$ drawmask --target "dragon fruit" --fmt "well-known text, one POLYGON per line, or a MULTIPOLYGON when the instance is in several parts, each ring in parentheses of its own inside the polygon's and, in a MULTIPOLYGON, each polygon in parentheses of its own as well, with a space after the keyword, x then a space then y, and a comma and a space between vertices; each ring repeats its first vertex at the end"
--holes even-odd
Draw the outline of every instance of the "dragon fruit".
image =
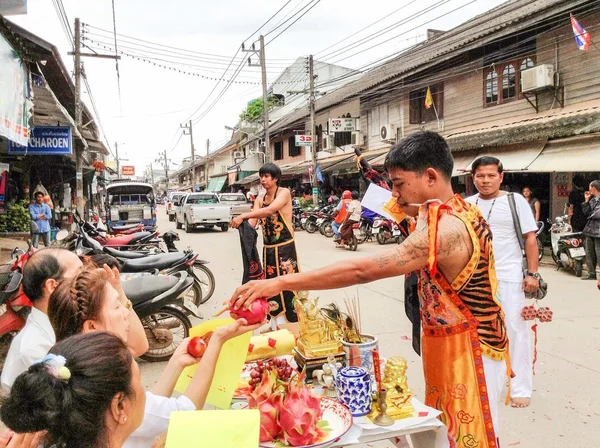
POLYGON ((281 428, 285 442, 292 446, 304 446, 313 444, 319 441, 326 434, 317 426, 322 416, 322 411, 320 405, 320 399, 313 395, 303 383, 305 372, 295 377, 290 381, 287 394, 281 403, 278 419, 278 423, 281 428))
POLYGON ((218 316, 229 309, 231 317, 238 319, 243 318, 247 321, 248 325, 252 325, 263 322, 266 318, 270 310, 270 305, 265 299, 257 299, 251 303, 248 309, 244 308, 240 308, 234 311, 234 310, 227 307, 218 312, 215 316, 218 316))
POLYGON ((277 370, 264 373, 260 384, 249 396, 249 407, 260 410, 260 442, 269 442, 280 436, 282 431, 278 423, 278 418, 281 400, 281 393, 278 389, 277 382, 277 370))

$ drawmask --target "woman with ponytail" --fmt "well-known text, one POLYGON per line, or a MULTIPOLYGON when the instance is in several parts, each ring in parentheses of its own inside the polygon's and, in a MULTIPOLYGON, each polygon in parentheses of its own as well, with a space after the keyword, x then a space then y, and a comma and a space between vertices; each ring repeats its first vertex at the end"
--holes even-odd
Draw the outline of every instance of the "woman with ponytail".
MULTIPOLYGON (((45 358, 31 366, 15 380, 9 396, 3 400, 0 412, 1 420, 16 433, 31 433, 45 431, 44 445, 59 448, 121 448, 128 437, 140 426, 144 414, 145 396, 140 377, 140 370, 126 344, 117 336, 104 332, 95 332, 73 336, 57 343, 45 358)), ((39 433, 33 437, 42 437, 39 433)))

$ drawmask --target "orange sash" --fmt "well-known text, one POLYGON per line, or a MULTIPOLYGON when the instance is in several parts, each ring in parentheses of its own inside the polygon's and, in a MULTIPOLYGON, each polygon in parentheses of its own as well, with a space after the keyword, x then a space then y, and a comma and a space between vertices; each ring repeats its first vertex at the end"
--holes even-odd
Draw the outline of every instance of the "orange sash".
MULTIPOLYGON (((498 448, 488 397, 482 355, 494 352, 498 358, 503 359, 504 351, 481 345, 478 329, 480 322, 471 312, 457 291, 468 285, 472 276, 481 266, 486 257, 474 230, 469 232, 474 248, 472 258, 456 281, 452 286, 437 269, 436 244, 439 219, 442 213, 454 214, 472 229, 471 216, 466 213, 462 199, 455 196, 449 203, 431 202, 423 205, 419 212, 420 220, 427 219, 429 242, 428 268, 419 271, 419 296, 421 304, 422 340, 422 353, 426 386, 425 403, 443 412, 439 419, 448 427, 450 447, 498 448)), ((488 298, 491 302, 495 293, 495 277, 490 266, 484 263, 486 272, 490 276, 488 298)), ((493 268, 493 254, 489 253, 490 263, 493 268)))

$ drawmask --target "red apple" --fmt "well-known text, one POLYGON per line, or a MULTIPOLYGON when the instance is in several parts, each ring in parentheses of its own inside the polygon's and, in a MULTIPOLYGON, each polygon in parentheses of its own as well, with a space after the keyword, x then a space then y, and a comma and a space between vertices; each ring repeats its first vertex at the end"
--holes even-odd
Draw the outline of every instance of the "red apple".
POLYGON ((195 337, 191 338, 187 348, 188 353, 192 356, 198 358, 202 357, 205 352, 207 347, 207 343, 200 337, 195 337))

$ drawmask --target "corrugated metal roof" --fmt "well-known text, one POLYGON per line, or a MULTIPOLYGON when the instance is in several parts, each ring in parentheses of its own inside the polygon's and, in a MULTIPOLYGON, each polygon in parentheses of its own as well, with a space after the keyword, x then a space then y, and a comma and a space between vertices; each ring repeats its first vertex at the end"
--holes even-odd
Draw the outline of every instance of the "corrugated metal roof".
POLYGON ((452 133, 445 137, 452 151, 461 151, 488 146, 496 146, 516 143, 559 138, 567 136, 600 132, 600 99, 567 107, 563 109, 551 111, 542 116, 537 116, 517 121, 507 121, 495 122, 494 125, 452 133))
MULTIPOLYGON (((428 40, 405 51, 396 58, 373 69, 357 80, 349 83, 317 100, 315 106, 317 111, 323 110, 402 75, 406 75, 455 56, 459 53, 485 44, 531 25, 557 12, 557 10, 566 11, 572 10, 575 6, 590 1, 586 0, 569 1, 561 0, 518 0, 507 2, 458 26, 435 38, 428 40)), ((273 132, 302 119, 309 115, 302 109, 290 113, 272 126, 273 132)))

